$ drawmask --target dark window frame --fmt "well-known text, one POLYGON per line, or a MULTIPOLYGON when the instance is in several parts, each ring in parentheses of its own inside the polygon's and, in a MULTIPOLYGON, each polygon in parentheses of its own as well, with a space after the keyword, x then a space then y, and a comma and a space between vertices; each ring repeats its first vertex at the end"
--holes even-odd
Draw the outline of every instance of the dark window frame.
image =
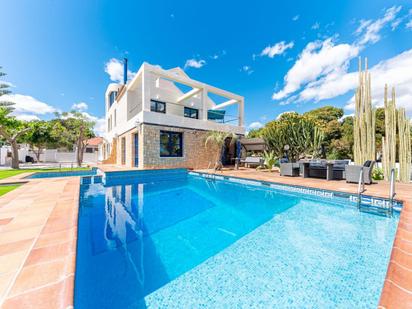
POLYGON ((152 99, 151 98, 151 103, 150 110, 151 112, 164 113, 165 115, 166 111, 166 102, 156 100, 152 99), (164 106, 163 111, 158 108, 159 105, 163 105, 164 106), (152 107, 152 103, 155 103, 155 107, 153 111, 152 107))
POLYGON ((159 147, 160 145, 159 153, 160 157, 173 157, 177 158, 179 157, 183 157, 183 133, 181 132, 169 131, 165 131, 161 130, 160 132, 159 147), (171 150, 174 144, 173 141, 172 136, 175 135, 179 136, 179 153, 177 154, 172 154, 166 155, 161 153, 162 145, 162 143, 161 136, 165 134, 168 135, 168 143, 166 147, 169 153, 173 152, 171 150))
POLYGON ((194 119, 199 119, 199 110, 195 108, 188 107, 184 107, 184 117, 194 119), (192 113, 195 112, 195 117, 192 117, 192 113), (186 114, 187 110, 189 113, 189 115, 186 114))
POLYGON ((109 94, 109 108, 111 107, 116 100, 117 96, 117 91, 111 91, 109 94))

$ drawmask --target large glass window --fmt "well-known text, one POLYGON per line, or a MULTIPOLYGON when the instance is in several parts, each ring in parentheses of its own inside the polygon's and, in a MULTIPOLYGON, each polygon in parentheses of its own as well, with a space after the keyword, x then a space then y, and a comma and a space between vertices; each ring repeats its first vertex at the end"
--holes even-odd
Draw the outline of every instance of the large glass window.
POLYGON ((166 103, 164 102, 153 100, 151 100, 151 111, 153 112, 166 113, 166 103))
POLYGON ((162 131, 160 131, 160 157, 182 157, 183 149, 182 150, 183 138, 182 133, 178 132, 162 131))
POLYGON ((117 96, 117 91, 112 91, 111 93, 110 91, 109 100, 109 106, 110 108, 115 101, 117 96))
POLYGON ((194 119, 198 119, 198 109, 191 108, 187 107, 184 107, 184 117, 192 118, 194 119))

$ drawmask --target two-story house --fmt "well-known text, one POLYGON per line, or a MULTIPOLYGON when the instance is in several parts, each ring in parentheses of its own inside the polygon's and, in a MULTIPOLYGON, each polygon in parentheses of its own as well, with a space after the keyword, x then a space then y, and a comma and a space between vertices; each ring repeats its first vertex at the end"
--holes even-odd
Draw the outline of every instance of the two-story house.
MULTIPOLYGON (((180 68, 165 70, 159 67, 144 63, 132 79, 127 81, 127 61, 125 61, 125 76, 123 84, 110 84, 106 91, 106 131, 104 147, 104 163, 123 165, 130 167, 138 167, 142 169, 175 167, 198 168, 205 168, 216 162, 216 148, 205 146, 205 141, 208 131, 215 131, 232 132, 241 136, 245 134, 244 121, 244 97, 235 94, 192 79, 180 68), (226 108, 236 109, 236 117, 227 121, 226 108), (217 104, 211 99, 211 95, 225 98, 223 102, 217 104)), ((236 150, 230 149, 227 153, 236 153, 236 150)))

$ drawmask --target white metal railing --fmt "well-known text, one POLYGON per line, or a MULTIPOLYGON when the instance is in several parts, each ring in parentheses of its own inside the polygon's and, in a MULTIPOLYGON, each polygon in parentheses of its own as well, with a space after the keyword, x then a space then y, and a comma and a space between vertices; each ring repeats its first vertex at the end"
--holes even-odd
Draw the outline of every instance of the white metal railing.
POLYGON ((394 214, 393 213, 393 210, 394 198, 396 194, 395 189, 395 181, 396 183, 395 174, 395 168, 393 168, 391 169, 390 184, 390 190, 389 194, 390 206, 390 215, 394 214))
POLYGON ((363 166, 360 171, 358 185, 358 202, 357 200, 358 209, 360 209, 361 204, 362 194, 365 190, 364 177, 364 171, 363 166))

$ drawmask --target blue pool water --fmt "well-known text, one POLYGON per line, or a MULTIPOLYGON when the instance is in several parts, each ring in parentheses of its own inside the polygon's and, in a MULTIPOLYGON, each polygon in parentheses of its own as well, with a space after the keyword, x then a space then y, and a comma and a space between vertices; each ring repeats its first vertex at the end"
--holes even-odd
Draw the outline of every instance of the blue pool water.
POLYGON ((97 168, 93 168, 90 170, 80 170, 56 172, 43 172, 35 173, 31 175, 26 177, 31 179, 36 178, 52 178, 59 177, 80 176, 92 176, 97 174, 97 168))
POLYGON ((123 175, 106 176, 104 183, 81 185, 75 291, 75 308, 230 308, 235 307, 256 308, 376 308, 385 276, 398 219, 397 215, 391 218, 361 213, 350 202, 288 192, 263 186, 254 186, 222 180, 211 181, 185 172, 156 171, 123 175))

